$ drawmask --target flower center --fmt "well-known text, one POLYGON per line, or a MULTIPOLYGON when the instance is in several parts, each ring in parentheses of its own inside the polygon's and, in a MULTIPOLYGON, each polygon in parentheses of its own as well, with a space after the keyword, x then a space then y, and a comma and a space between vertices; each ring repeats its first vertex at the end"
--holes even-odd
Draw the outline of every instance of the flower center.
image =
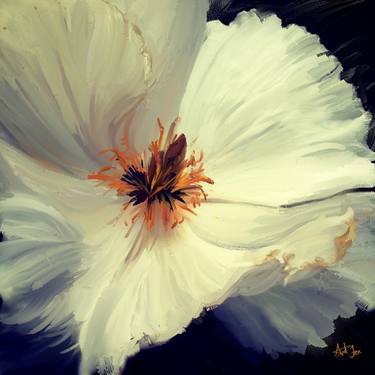
POLYGON ((123 150, 115 148, 102 151, 103 154, 109 152, 113 155, 107 160, 110 164, 105 166, 95 173, 88 175, 89 179, 97 180, 105 184, 108 188, 116 190, 118 195, 124 197, 123 211, 131 211, 131 223, 133 224, 141 217, 149 230, 160 223, 167 229, 172 228, 183 222, 187 213, 195 214, 194 210, 206 196, 201 183, 214 184, 213 180, 204 175, 202 151, 197 159, 194 151, 187 158, 187 142, 184 134, 177 135, 174 131, 178 121, 178 117, 171 125, 167 135, 165 137, 165 129, 160 120, 157 120, 159 128, 159 138, 151 142, 147 150, 140 154, 131 150, 127 141, 123 140, 123 150))

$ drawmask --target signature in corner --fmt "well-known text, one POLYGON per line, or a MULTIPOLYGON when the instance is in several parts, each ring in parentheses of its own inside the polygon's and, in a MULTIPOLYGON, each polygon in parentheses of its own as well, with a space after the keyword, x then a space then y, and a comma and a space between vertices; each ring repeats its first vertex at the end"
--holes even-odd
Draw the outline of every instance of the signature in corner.
POLYGON ((336 344, 336 348, 333 352, 335 358, 344 357, 346 356, 350 358, 353 358, 361 354, 361 350, 359 349, 355 349, 355 346, 353 345, 349 345, 344 342, 343 341, 343 345, 341 347, 339 343, 336 344))

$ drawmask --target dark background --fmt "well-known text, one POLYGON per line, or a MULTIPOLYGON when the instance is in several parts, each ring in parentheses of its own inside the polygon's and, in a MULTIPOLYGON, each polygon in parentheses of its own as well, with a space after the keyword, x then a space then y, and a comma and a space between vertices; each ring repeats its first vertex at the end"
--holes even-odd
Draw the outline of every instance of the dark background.
MULTIPOLYGON (((375 312, 358 310, 355 317, 348 319, 337 318, 335 333, 325 339, 329 347, 323 349, 308 347, 305 355, 297 354, 283 354, 277 359, 273 359, 264 353, 256 353, 239 345, 236 340, 216 319, 212 313, 208 312, 201 318, 192 322, 185 333, 177 336, 165 344, 141 352, 129 360, 124 375, 148 375, 152 374, 175 375, 217 375, 284 374, 316 373, 325 374, 375 374, 375 312), (343 342, 353 344, 363 353, 355 358, 335 358, 333 352, 337 344, 343 342)), ((370 18, 375 9, 373 0, 323 0, 285 1, 281 0, 267 1, 241 1, 213 0, 208 15, 209 19, 219 19, 224 23, 230 23, 240 11, 256 8, 263 12, 274 12, 282 19, 284 25, 295 23, 306 27, 309 32, 318 34, 324 46, 340 60, 344 68, 343 78, 354 85, 365 108, 375 114, 375 67, 374 50, 375 22, 370 18)), ((43 375, 62 374, 76 375, 78 358, 63 359, 56 363, 29 367, 11 373, 12 375, 29 374, 43 375)), ((27 355, 28 345, 21 337, 7 334, 0 339, 8 345, 19 348, 19 359, 27 355)), ((368 142, 374 148, 375 138, 375 122, 370 127, 368 142)))

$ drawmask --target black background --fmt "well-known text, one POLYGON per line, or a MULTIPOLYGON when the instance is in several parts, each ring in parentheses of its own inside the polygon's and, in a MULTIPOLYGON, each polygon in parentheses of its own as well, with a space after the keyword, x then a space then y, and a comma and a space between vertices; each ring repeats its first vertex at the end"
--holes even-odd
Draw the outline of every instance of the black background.
MULTIPOLYGON (((325 340, 329 346, 323 349, 308 347, 305 355, 297 354, 285 354, 276 359, 272 359, 264 353, 259 354, 240 346, 210 312, 192 323, 184 334, 177 336, 165 344, 141 352, 129 360, 124 375, 148 375, 152 374, 175 375, 226 375, 319 373, 324 374, 375 374, 375 313, 358 310, 356 316, 350 319, 336 319, 336 332, 325 340), (363 352, 356 358, 335 358, 333 352, 337 343, 344 342, 353 344, 363 352)), ((324 46, 340 60, 344 68, 343 78, 352 83, 356 88, 365 108, 375 114, 375 86, 374 31, 375 25, 371 18, 373 0, 354 1, 350 0, 266 1, 219 1, 212 2, 208 19, 219 19, 225 23, 231 22, 240 11, 256 8, 263 12, 274 12, 282 19, 284 25, 295 23, 306 27, 309 32, 318 34, 324 46)), ((56 363, 39 365, 12 372, 13 375, 26 374, 48 375, 53 374, 77 374, 78 357, 69 360, 64 358, 56 363)), ((12 359, 22 358, 29 347, 17 337, 8 334, 0 339, 13 346, 19 345, 19 356, 12 359)), ((371 124, 368 139, 369 146, 375 146, 375 132, 371 124)))

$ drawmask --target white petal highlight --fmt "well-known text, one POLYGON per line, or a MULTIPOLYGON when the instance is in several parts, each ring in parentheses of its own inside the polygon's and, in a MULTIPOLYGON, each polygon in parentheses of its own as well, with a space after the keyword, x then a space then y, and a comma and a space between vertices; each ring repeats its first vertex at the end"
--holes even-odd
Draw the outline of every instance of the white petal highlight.
POLYGON ((198 138, 193 148, 202 148, 206 155, 206 174, 216 182, 209 196, 224 199, 276 206, 326 197, 342 191, 360 187, 368 187, 375 184, 375 170, 370 161, 374 156, 365 143, 370 115, 364 111, 351 86, 340 79, 341 66, 335 58, 327 55, 317 36, 309 34, 302 28, 294 25, 282 29, 280 20, 274 15, 261 19, 252 11, 247 13, 242 13, 227 27, 216 21, 209 23, 209 34, 199 54, 187 87, 181 109, 182 120, 179 130, 192 140, 198 138))
POLYGON ((129 117, 154 81, 155 77, 146 41, 141 30, 113 5, 101 0, 53 0, 49 1, 35 0, 6 0, 1 2, 0 69, 2 79, 0 85, 0 121, 6 138, 34 157, 39 158, 74 174, 81 169, 90 170, 95 169, 93 162, 101 149, 115 145, 124 135, 124 126, 128 125, 129 117))
MULTIPOLYGON (((97 235, 90 244, 96 243, 98 250, 92 269, 73 287, 72 307, 78 321, 83 323, 79 340, 82 351, 82 361, 81 374, 88 374, 96 365, 103 369, 112 365, 115 370, 122 366, 126 357, 135 353, 142 347, 150 344, 163 342, 183 331, 193 318, 198 317, 203 308, 221 303, 233 290, 239 279, 258 265, 268 261, 265 254, 252 254, 246 251, 235 252, 217 247, 200 240, 186 225, 172 231, 169 237, 160 237, 142 246, 139 256, 130 262, 125 261, 130 250, 139 239, 139 228, 134 228, 129 237, 125 238, 122 225, 116 229, 108 227, 97 235)), ((273 261, 271 267, 277 267, 277 262, 273 261)), ((264 282, 268 285, 271 281, 264 282)))

